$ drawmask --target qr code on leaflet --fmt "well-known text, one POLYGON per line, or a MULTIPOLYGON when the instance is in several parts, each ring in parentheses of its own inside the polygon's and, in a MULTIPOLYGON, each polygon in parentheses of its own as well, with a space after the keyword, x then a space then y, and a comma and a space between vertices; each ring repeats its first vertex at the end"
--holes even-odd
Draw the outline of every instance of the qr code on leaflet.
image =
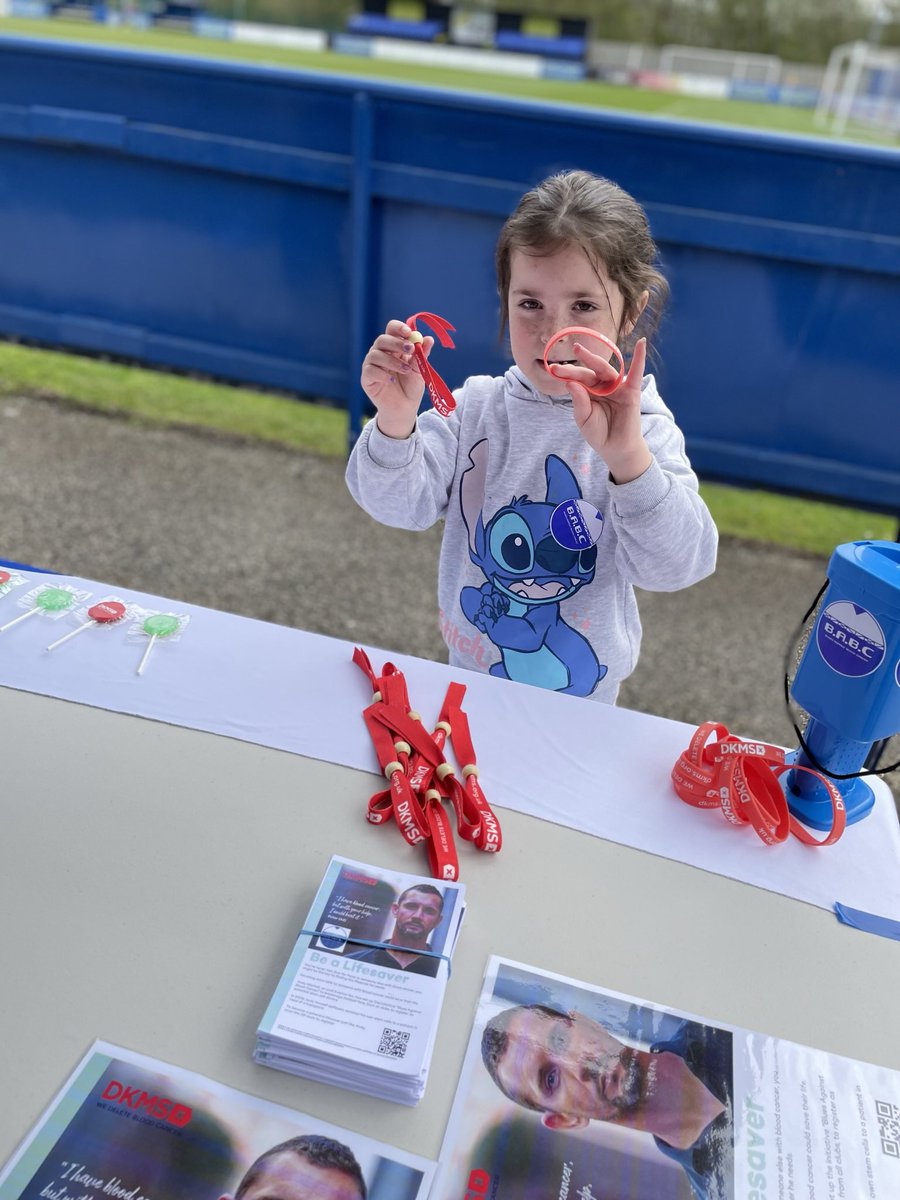
POLYGON ((400 1059, 405 1056, 410 1036, 409 1032, 384 1027, 377 1053, 400 1059))
POLYGON ((880 1139, 883 1153, 889 1157, 900 1159, 900 1107, 890 1102, 876 1100, 875 1105, 878 1118, 880 1139))

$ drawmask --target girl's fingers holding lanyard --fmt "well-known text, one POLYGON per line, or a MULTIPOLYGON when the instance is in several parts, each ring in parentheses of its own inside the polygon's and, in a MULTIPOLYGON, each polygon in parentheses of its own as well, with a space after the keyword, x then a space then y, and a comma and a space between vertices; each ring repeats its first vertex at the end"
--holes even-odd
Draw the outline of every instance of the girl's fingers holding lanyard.
POLYGON ((396 360, 404 359, 408 360, 412 353, 413 347, 408 338, 404 338, 401 334, 383 333, 376 338, 367 356, 378 355, 385 355, 390 356, 396 360))
POLYGON ((372 348, 366 356, 363 365, 363 376, 371 376, 380 371, 393 372, 399 371, 406 366, 400 354, 387 349, 372 348))
POLYGON ((424 382, 413 361, 416 351, 429 353, 435 339, 415 334, 405 322, 391 319, 383 333, 377 336, 364 359, 361 374, 361 385, 368 396, 379 409, 379 428, 390 436, 406 437, 415 423, 415 412, 411 415, 405 411, 411 404, 417 408, 424 390, 424 382), (388 413, 385 408, 389 405, 393 409, 399 405, 398 412, 388 413))
POLYGON ((385 334, 409 342, 412 331, 409 325, 404 321, 397 319, 390 320, 385 328, 385 334))
POLYGON ((376 338, 365 359, 386 367, 404 365, 414 370, 413 361, 418 349, 427 359, 434 344, 434 338, 428 336, 423 338, 415 333, 405 334, 401 331, 407 327, 398 322, 390 322, 387 331, 376 338))
POLYGON ((374 403, 396 388, 405 395, 404 386, 407 381, 408 372, 401 363, 386 355, 370 354, 364 362, 361 374, 361 386, 374 403))

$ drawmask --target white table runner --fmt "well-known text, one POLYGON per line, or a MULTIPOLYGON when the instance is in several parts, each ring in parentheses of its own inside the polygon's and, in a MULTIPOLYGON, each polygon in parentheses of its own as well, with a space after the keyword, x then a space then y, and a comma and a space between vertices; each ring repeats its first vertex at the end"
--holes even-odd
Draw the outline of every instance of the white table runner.
MULTIPOLYGON (((406 673, 411 700, 428 726, 437 716, 447 684, 454 678, 468 686, 465 702, 485 792, 492 803, 721 874, 831 910, 836 901, 889 919, 900 920, 900 831, 891 794, 885 783, 875 779, 876 805, 870 816, 849 828, 838 845, 819 851, 793 840, 767 848, 749 828, 736 830, 717 813, 690 808, 677 799, 668 780, 671 768, 693 731, 686 725, 366 647, 377 670, 388 657, 406 673)), ((42 613, 0 634, 0 685, 236 738, 376 773, 375 757, 360 712, 370 699, 370 684, 351 661, 352 643, 75 578, 33 573, 27 583, 0 598, 0 625, 22 613, 16 601, 34 586, 67 584, 91 592, 91 603, 112 594, 148 609, 191 616, 179 642, 156 644, 142 676, 135 674, 144 648, 127 637, 130 620, 108 628, 92 628, 49 654, 45 647, 78 624, 71 613, 54 621, 42 613)), ((360 784, 360 819, 377 780, 360 784)))

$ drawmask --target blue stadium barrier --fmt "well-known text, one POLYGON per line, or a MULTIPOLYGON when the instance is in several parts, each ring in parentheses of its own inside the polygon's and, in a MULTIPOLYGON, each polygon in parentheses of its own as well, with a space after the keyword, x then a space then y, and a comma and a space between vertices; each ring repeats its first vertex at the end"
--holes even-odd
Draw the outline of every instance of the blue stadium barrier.
POLYGON ((365 409, 357 378, 361 356, 388 317, 435 310, 457 325, 457 351, 436 351, 436 366, 452 386, 469 374, 501 371, 508 361, 500 342, 492 256, 498 228, 525 188, 552 172, 576 165, 610 175, 637 196, 648 212, 673 289, 673 305, 661 339, 661 385, 685 432, 692 459, 703 476, 900 511, 896 376, 900 314, 900 156, 893 150, 415 88, 312 73, 3 37, 0 56, 0 333, 283 389, 347 406, 355 432, 365 409))

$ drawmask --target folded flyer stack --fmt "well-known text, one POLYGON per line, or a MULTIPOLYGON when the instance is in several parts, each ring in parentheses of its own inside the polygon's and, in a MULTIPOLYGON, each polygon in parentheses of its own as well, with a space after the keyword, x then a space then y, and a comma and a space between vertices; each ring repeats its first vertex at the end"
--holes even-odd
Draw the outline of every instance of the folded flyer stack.
POLYGON ((411 1105, 418 1102, 424 1092, 452 956, 465 910, 464 885, 374 867, 335 856, 331 861, 258 1030, 254 1059, 261 1064, 347 1089, 411 1105))

